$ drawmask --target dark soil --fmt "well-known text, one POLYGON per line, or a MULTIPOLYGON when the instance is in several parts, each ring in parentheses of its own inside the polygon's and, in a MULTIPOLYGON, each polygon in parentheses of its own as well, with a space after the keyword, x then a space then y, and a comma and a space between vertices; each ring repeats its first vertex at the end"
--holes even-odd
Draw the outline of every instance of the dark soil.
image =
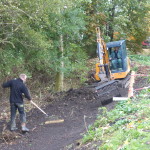
MULTIPOLYGON (((53 100, 53 102, 46 107, 42 109, 51 117, 47 117, 37 109, 33 109, 27 114, 28 124, 29 129, 30 127, 30 132, 22 135, 20 130, 14 132, 14 137, 10 131, 7 136, 1 136, 1 142, 0 149, 3 150, 58 150, 65 149, 65 147, 82 138, 82 135, 86 130, 89 124, 92 124, 96 118, 98 111, 98 107, 101 107, 101 101, 96 99, 94 92, 87 91, 87 88, 80 88, 82 89, 70 90, 65 93, 59 93, 58 98, 53 100), (52 120, 56 120, 58 119, 64 119, 64 122, 55 124, 45 124, 46 121, 52 120), (17 135, 18 139, 16 137, 17 135)), ((112 109, 116 103, 113 102, 106 106, 108 109, 112 109)), ((1 131, 6 124, 6 121, 1 121, 1 131)), ((4 130, 4 132, 8 130, 4 130)))
MULTIPOLYGON (((27 126, 30 130, 30 132, 25 134, 21 133, 20 129, 15 132, 8 132, 9 124, 4 120, 0 120, 0 132, 2 133, 0 136, 0 149, 3 150, 68 150, 77 149, 77 146, 84 133, 86 132, 88 126, 93 123, 96 119, 98 112, 98 108, 102 106, 101 99, 99 98, 92 92, 85 87, 82 88, 73 90, 73 89, 69 90, 68 92, 60 93, 51 100, 47 97, 44 101, 50 101, 50 104, 45 107, 42 107, 46 113, 48 113, 49 117, 47 117, 41 112, 37 108, 33 109, 27 114, 27 118, 28 122, 27 126), (46 121, 52 120, 56 120, 59 119, 64 119, 64 122, 60 123, 50 124, 45 124, 46 121)), ((142 87, 148 84, 147 79, 141 77, 136 79, 136 88, 142 87)), ((109 110, 113 109, 116 103, 111 100, 106 106, 109 110)), ((19 126, 19 121, 18 124, 19 126)))

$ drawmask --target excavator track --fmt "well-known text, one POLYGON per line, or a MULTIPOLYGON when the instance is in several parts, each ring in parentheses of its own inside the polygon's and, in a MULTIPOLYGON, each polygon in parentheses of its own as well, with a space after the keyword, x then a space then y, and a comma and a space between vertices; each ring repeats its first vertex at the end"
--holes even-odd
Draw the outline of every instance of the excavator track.
POLYGON ((129 83, 130 76, 127 77, 127 78, 120 80, 113 80, 105 82, 102 83, 102 82, 95 83, 89 86, 88 89, 94 93, 96 97, 97 101, 101 101, 102 105, 108 104, 108 103, 112 102, 113 97, 117 97, 126 96, 128 89, 127 91, 127 86, 129 83))
POLYGON ((97 94, 98 97, 100 98, 101 102, 103 105, 108 103, 111 102, 113 97, 116 96, 121 96, 118 86, 118 81, 112 80, 114 81, 111 81, 105 84, 100 85, 102 86, 95 87, 97 94))

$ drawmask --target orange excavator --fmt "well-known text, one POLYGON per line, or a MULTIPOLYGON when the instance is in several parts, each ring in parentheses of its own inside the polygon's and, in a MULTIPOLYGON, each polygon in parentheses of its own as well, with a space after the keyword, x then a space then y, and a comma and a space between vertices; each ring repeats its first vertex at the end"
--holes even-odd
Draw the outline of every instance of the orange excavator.
POLYGON ((120 96, 121 94, 121 89, 127 88, 129 83, 130 75, 129 77, 130 69, 130 61, 127 55, 126 42, 125 40, 122 40, 110 42, 106 44, 105 43, 103 39, 102 40, 101 35, 99 27, 96 28, 97 42, 97 54, 100 62, 96 63, 96 72, 94 76, 96 81, 98 81, 96 85, 95 83, 95 89, 97 94, 100 98, 103 103, 104 101, 104 103, 110 99, 115 96, 120 96))
MULTIPOLYGON (((95 78, 97 81, 101 81, 108 80, 106 81, 117 79, 121 79, 126 78, 130 71, 130 61, 128 57, 127 58, 126 41, 124 40, 110 42, 106 44, 105 43, 101 37, 100 34, 100 29, 98 28, 96 28, 97 38, 97 53, 99 58, 99 62, 96 65, 96 71, 95 78), (122 69, 121 67, 120 69, 118 64, 115 65, 117 65, 115 69, 112 66, 112 62, 111 55, 113 52, 113 48, 118 48, 120 55, 122 69)), ((116 57, 115 59, 117 59, 116 57)))

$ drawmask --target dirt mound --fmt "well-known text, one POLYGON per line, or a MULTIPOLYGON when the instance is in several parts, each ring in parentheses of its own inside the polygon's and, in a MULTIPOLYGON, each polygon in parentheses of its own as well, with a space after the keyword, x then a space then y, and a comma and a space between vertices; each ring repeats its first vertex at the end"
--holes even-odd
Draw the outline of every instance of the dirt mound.
POLYGON ((135 81, 134 88, 135 89, 141 88, 149 86, 150 82, 148 77, 150 72, 150 66, 139 66, 138 69, 137 74, 139 75, 135 77, 135 81))
POLYGON ((87 102, 91 101, 95 100, 94 101, 98 99, 97 95, 90 89, 87 87, 82 87, 84 88, 76 89, 70 89, 70 90, 66 92, 65 96, 63 98, 64 101, 68 100, 67 101, 73 100, 78 101, 82 103, 87 101, 87 102))
POLYGON ((99 104, 99 106, 107 104, 111 102, 112 102, 112 97, 115 96, 120 96, 120 93, 118 89, 118 82, 116 81, 110 81, 109 83, 107 82, 102 84, 98 83, 91 84, 87 86, 77 89, 71 89, 65 93, 64 97, 61 99, 64 101, 76 101, 78 103, 85 105, 87 103, 91 106, 93 104, 99 104))

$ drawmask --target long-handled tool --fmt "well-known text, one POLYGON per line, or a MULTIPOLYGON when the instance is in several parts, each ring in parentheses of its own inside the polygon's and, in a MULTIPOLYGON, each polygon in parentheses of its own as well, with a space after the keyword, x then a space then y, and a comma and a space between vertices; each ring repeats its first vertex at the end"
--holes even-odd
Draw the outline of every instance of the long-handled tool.
POLYGON ((49 115, 44 111, 36 104, 31 100, 31 103, 36 107, 47 116, 49 115))
MULTIPOLYGON (((45 124, 59 123, 65 122, 64 121, 64 119, 58 119, 56 120, 46 121, 45 124)), ((49 115, 44 111, 36 104, 31 100, 31 103, 36 107, 43 113, 48 117, 49 115)))

